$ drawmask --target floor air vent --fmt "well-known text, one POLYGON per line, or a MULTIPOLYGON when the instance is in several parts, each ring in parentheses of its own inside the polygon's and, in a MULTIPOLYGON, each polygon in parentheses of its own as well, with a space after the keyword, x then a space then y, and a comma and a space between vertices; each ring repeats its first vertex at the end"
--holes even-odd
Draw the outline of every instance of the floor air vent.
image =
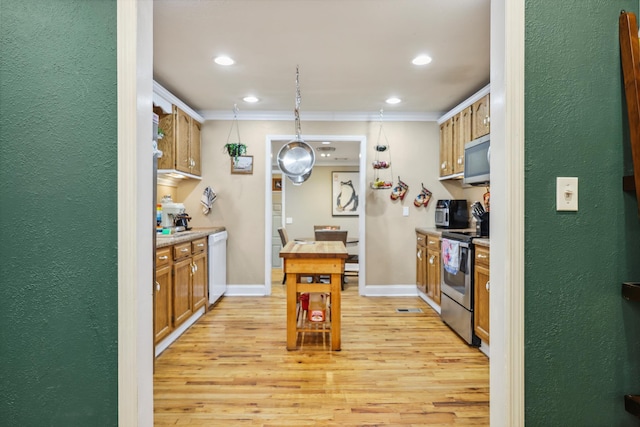
POLYGON ((396 308, 396 312, 399 313, 422 313, 422 310, 419 308, 396 308))

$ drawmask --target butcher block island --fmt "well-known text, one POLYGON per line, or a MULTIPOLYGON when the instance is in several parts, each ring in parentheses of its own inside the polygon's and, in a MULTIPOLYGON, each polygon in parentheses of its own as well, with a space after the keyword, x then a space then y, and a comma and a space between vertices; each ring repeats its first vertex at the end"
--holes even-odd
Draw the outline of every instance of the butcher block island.
POLYGON ((337 351, 341 349, 341 289, 345 263, 348 253, 343 243, 334 241, 315 241, 303 242, 289 241, 279 253, 284 262, 284 272, 286 276, 287 296, 287 350, 293 350, 297 348, 298 333, 324 331, 324 327, 328 325, 330 329, 331 341, 331 350, 337 351), (325 295, 329 302, 326 316, 329 320, 323 319, 323 329, 311 328, 307 319, 302 318, 303 306, 299 296, 305 293, 319 293, 325 295), (322 277, 329 277, 329 283, 323 283, 322 277), (314 278, 312 282, 307 281, 309 277, 314 278))

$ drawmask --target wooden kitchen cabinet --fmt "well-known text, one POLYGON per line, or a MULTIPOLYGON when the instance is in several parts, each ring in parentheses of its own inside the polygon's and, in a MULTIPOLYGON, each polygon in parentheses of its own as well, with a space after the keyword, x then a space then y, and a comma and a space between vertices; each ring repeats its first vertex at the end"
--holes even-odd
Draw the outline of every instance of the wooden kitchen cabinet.
POLYGON ((464 152, 465 144, 472 140, 471 133, 472 135, 472 106, 468 106, 455 116, 454 125, 453 169, 453 174, 464 173, 464 152))
POLYGON ((192 242, 192 277, 192 312, 194 312, 201 307, 206 305, 208 298, 207 267, 207 255, 206 251, 207 245, 207 239, 199 239, 192 242))
POLYGON ((489 301, 490 289, 490 252, 488 247, 476 245, 474 265, 474 328, 476 335, 489 345, 490 339, 489 335, 490 327, 489 319, 490 311, 489 301))
POLYGON ((429 235, 427 242, 427 296, 440 306, 441 298, 440 281, 441 279, 440 258, 440 239, 434 236, 429 235))
POLYGON ((490 133, 490 94, 488 94, 472 104, 472 121, 471 138, 475 139, 490 133))
POLYGON ((427 294, 427 235, 416 231, 416 285, 419 290, 426 294, 427 294))
POLYGON ((191 117, 184 111, 174 105, 173 110, 171 114, 165 114, 161 108, 155 106, 154 111, 159 117, 159 127, 164 133, 164 137, 158 141, 158 148, 163 151, 163 155, 158 161, 158 169, 174 170, 198 176, 201 176, 201 124, 196 120, 191 117))
POLYGON ((173 271, 174 280, 173 293, 173 317, 174 328, 180 325, 191 316, 193 312, 192 307, 191 289, 192 263, 190 256, 179 261, 174 262, 173 271))
POLYGON ((454 119, 451 118, 440 125, 440 177, 451 175, 453 172, 453 151, 454 129, 454 119))
POLYGON ((156 280, 154 286, 154 342, 156 344, 168 335, 172 330, 172 322, 171 318, 172 314, 172 267, 171 248, 164 248, 156 250, 156 280))

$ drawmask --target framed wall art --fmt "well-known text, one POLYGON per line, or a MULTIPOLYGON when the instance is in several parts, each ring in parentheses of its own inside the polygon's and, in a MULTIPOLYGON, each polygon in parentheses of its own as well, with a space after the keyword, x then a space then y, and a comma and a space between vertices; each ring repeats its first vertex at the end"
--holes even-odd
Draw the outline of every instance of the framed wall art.
POLYGON ((253 174, 253 156, 238 156, 230 159, 231 163, 231 174, 253 174))
POLYGON ((272 191, 282 191, 282 178, 278 177, 274 177, 273 179, 272 177, 272 191))
POLYGON ((349 171, 347 172, 332 172, 332 198, 331 202, 332 206, 332 216, 359 216, 359 197, 360 193, 359 188, 359 172, 355 171, 349 171))

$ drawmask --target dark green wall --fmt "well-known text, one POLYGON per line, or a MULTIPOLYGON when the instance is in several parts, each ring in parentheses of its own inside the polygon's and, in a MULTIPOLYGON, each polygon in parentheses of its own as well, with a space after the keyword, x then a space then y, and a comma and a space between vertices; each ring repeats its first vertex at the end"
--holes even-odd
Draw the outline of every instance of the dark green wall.
POLYGON ((525 227, 525 388, 526 422, 527 426, 637 426, 638 420, 625 412, 623 398, 626 393, 640 393, 640 303, 630 303, 620 297, 622 281, 640 281, 640 227, 635 196, 622 192, 621 179, 628 164, 628 136, 618 40, 618 17, 621 9, 637 12, 638 1, 580 0, 526 0, 525 99, 525 227), (579 212, 555 212, 555 180, 557 176, 579 176, 579 212))
POLYGON ((116 86, 116 0, 1 0, 0 12, 0 279, 0 426, 117 426, 117 109, 116 86))

